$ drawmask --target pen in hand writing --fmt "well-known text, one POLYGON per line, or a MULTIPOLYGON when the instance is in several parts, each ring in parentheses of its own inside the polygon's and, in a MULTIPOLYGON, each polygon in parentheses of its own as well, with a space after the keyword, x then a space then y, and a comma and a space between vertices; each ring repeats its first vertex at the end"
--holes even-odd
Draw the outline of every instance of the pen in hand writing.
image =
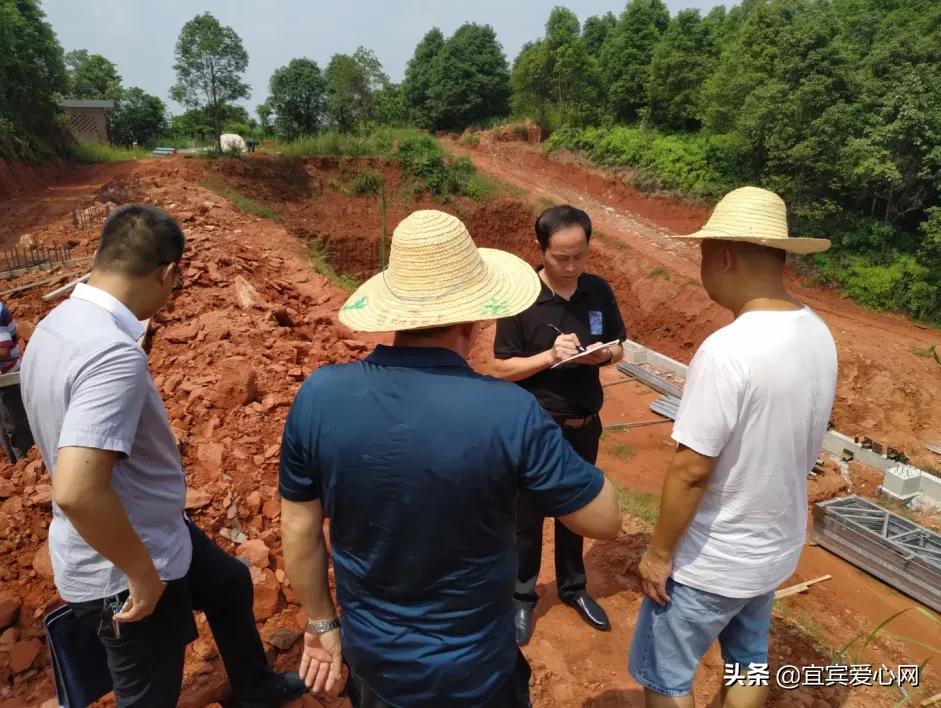
MULTIPOLYGON (((565 333, 561 331, 561 329, 551 323, 547 325, 560 335, 564 335, 565 333)), ((576 346, 578 352, 582 353, 586 351, 585 347, 578 343, 576 346)))

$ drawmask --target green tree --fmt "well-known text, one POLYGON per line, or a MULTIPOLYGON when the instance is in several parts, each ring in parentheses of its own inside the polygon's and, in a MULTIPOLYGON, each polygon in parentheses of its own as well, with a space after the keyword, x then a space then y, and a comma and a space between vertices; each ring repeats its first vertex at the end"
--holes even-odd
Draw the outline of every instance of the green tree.
POLYGON ((421 127, 428 127, 432 124, 428 111, 428 103, 435 59, 444 47, 445 39, 439 28, 433 28, 423 38, 416 47, 413 57, 409 61, 406 68, 402 88, 407 109, 417 124, 421 127))
POLYGON ((374 93, 374 119, 379 125, 401 127, 409 124, 410 119, 402 84, 394 84, 390 82, 385 86, 374 93))
POLYGON ((330 123, 338 129, 345 132, 351 132, 358 127, 365 127, 369 120, 370 99, 367 78, 361 67, 351 55, 338 54, 333 56, 325 72, 327 86, 326 93, 326 110, 330 123))
POLYGON ((272 129, 272 118, 273 110, 267 101, 256 106, 256 111, 260 128, 264 135, 269 135, 272 129))
POLYGON ((241 80, 248 63, 248 56, 238 35, 229 27, 222 25, 208 12, 194 18, 185 24, 180 33, 175 50, 176 62, 173 66, 178 80, 170 90, 171 98, 189 108, 205 110, 211 122, 218 150, 222 148, 219 140, 225 120, 225 111, 228 105, 236 100, 250 97, 249 87, 241 80))
POLYGON ((115 65, 101 54, 89 54, 87 50, 81 49, 68 52, 65 56, 65 63, 68 69, 68 92, 70 97, 74 99, 105 100, 118 100, 122 94, 121 78, 115 65))
POLYGON ((326 71, 326 111, 330 122, 340 130, 350 132, 358 128, 365 129, 374 117, 375 109, 375 94, 389 85, 389 79, 383 71, 381 64, 372 51, 359 46, 352 56, 340 54, 334 55, 326 71))
POLYGON ((710 28, 701 18, 698 10, 683 10, 674 17, 653 53, 650 66, 649 103, 652 123, 671 129, 695 129, 699 127, 698 110, 701 86, 713 70, 718 58, 718 53, 710 28))
POLYGON ((267 104, 276 115, 275 126, 279 135, 285 139, 292 140, 304 134, 313 134, 321 128, 324 118, 326 102, 326 81, 318 65, 308 58, 294 59, 285 66, 274 71, 269 82, 269 98, 267 104))
POLYGON ((589 53, 580 31, 578 18, 566 8, 556 7, 550 14, 546 26, 545 38, 525 47, 514 64, 510 82, 514 91, 513 106, 519 112, 535 116, 544 127, 548 127, 548 115, 550 111, 556 115, 560 124, 573 124, 582 125, 595 121, 599 116, 598 108, 601 102, 600 73, 597 62, 589 53))
POLYGON ((66 75, 62 49, 36 0, 0 0, 0 155, 9 159, 37 160, 49 156, 64 144, 64 137, 56 122, 57 106, 57 95, 66 92, 66 75))
POLYGON ((165 105, 161 99, 155 96, 148 94, 138 87, 132 87, 123 91, 114 109, 110 114, 113 141, 120 144, 129 145, 135 142, 142 146, 148 144, 165 133, 168 128, 165 105))
POLYGON ((668 26, 670 18, 669 11, 662 0, 630 0, 629 4, 607 36, 601 50, 600 61, 603 78, 608 90, 608 106, 611 113, 617 120, 629 122, 636 120, 647 106, 649 91, 649 68, 654 49, 668 26))
POLYGON ((590 55, 596 58, 600 56, 602 47, 609 33, 617 23, 617 19, 613 13, 609 11, 603 15, 591 16, 585 22, 582 31, 582 36, 587 50, 590 55))
POLYGON ((511 105, 516 114, 535 118, 544 128, 549 126, 549 114, 553 107, 553 85, 550 69, 549 53, 544 40, 541 39, 524 45, 514 63, 510 79, 512 92, 511 105))
POLYGON ((505 56, 491 26, 466 23, 459 28, 435 57, 433 62, 427 100, 427 112, 428 128, 459 130, 495 117, 506 116, 509 111, 508 101, 510 94, 509 73, 505 56))

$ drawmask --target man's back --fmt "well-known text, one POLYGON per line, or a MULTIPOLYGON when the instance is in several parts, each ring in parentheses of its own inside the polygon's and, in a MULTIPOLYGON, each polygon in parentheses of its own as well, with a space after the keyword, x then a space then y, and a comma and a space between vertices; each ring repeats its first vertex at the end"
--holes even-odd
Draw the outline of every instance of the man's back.
MULTIPOLYGON (((136 532, 142 538, 164 580, 184 576, 191 560, 191 547, 183 519, 185 483, 178 450, 167 422, 166 410, 150 376, 145 353, 134 342, 142 331, 140 324, 117 300, 98 289, 80 284, 71 298, 58 306, 37 327, 23 363, 22 380, 25 406, 41 455, 54 476, 59 448, 71 446, 108 450, 120 453, 110 482, 136 532)), ((82 602, 116 594, 127 587, 126 576, 85 542, 59 507, 54 505, 50 534, 50 551, 59 592, 69 602, 82 602)))
POLYGON ((308 499, 314 485, 329 518, 338 597, 343 613, 343 649, 353 671, 389 704, 406 705, 479 705, 492 695, 513 669, 516 650, 511 612, 516 564, 514 548, 516 494, 523 487, 539 495, 549 515, 565 515, 582 507, 599 493, 603 480, 600 471, 578 458, 532 396, 513 385, 476 375, 456 353, 438 349, 380 347, 365 363, 321 369, 305 383, 288 420, 282 457, 282 496, 291 501, 308 499))
POLYGON ((837 370, 836 350, 828 327, 808 307, 795 311, 750 311, 706 340, 693 361, 674 433, 675 440, 719 460, 697 513, 675 554, 674 577, 678 582, 729 597, 753 597, 774 588, 794 571, 803 543, 806 520, 806 478, 819 453, 833 403, 837 370))

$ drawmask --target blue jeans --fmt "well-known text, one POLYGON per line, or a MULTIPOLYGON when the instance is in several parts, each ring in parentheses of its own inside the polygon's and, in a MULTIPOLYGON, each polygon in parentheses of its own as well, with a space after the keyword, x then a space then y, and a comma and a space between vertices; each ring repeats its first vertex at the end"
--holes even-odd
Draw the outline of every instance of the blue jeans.
POLYGON ((646 688, 665 696, 685 696, 692 692, 693 677, 700 661, 713 642, 718 638, 724 662, 746 667, 751 663, 766 664, 768 660, 768 637, 774 593, 769 592, 754 598, 728 598, 674 582, 671 577, 667 583, 667 592, 672 601, 662 607, 645 597, 640 610, 629 655, 629 672, 636 681, 646 688))

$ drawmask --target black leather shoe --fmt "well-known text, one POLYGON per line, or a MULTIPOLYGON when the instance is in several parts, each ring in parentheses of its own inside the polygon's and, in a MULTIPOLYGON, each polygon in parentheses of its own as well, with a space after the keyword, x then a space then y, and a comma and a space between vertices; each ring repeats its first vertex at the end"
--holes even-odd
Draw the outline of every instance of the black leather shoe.
POLYGON ((602 607, 589 596, 587 592, 583 591, 573 597, 564 599, 564 603, 574 608, 588 625, 600 631, 606 631, 610 630, 610 624, 606 613, 602 607))
POLYGON ((247 699, 240 699, 237 704, 239 708, 279 708, 301 697, 307 690, 306 686, 300 676, 295 672, 288 673, 274 673, 269 680, 258 687, 258 695, 247 699))
POLYGON ((518 646, 523 646, 527 644, 531 638, 533 627, 533 609, 526 607, 515 607, 514 617, 516 641, 518 646))

